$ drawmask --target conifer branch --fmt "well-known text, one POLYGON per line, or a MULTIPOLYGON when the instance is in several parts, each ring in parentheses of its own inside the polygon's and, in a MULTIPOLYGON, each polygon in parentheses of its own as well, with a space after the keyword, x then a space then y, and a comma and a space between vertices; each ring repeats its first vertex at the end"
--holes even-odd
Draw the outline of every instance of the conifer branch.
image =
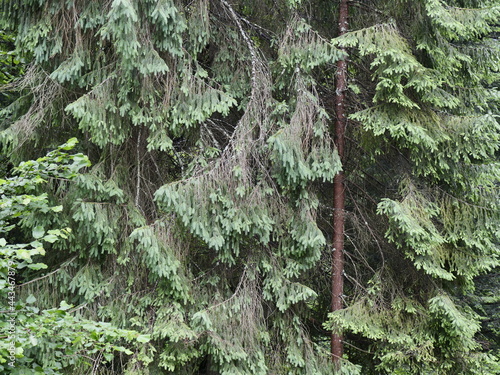
POLYGON ((374 352, 368 351, 360 348, 346 341, 344 341, 344 344, 352 347, 359 351, 369 354, 375 354, 374 352))
POLYGON ((34 283, 41 280, 51 276, 51 275, 55 274, 60 271, 67 266, 74 260, 78 257, 76 256, 63 263, 60 267, 53 271, 47 274, 28 281, 22 284, 17 285, 17 287, 23 287, 32 283, 34 283))
POLYGON ((251 56, 252 73, 251 80, 252 91, 250 97, 249 103, 252 102, 255 96, 255 92, 257 89, 257 66, 258 62, 257 53, 250 38, 244 29, 240 21, 240 17, 236 13, 229 3, 225 0, 220 0, 222 4, 226 7, 231 17, 236 24, 242 37, 246 43, 251 56))
POLYGON ((242 274, 239 281, 234 293, 228 298, 227 299, 216 304, 208 307, 203 311, 206 311, 211 310, 216 308, 222 305, 227 303, 236 297, 243 284, 247 277, 246 275, 247 271, 246 266, 245 269, 242 274))
POLYGON ((378 14, 388 18, 391 17, 386 13, 385 13, 374 7, 368 5, 359 1, 351 0, 348 1, 348 2, 350 6, 353 6, 358 8, 363 9, 370 12, 378 14))
POLYGON ((141 133, 141 129, 139 129, 138 136, 137 135, 136 154, 137 163, 136 180, 136 186, 135 205, 138 209, 139 207, 139 196, 140 192, 141 172, 141 168, 140 151, 141 133))
POLYGON ((369 224, 367 219, 364 216, 361 210, 361 209, 356 201, 352 196, 351 190, 349 188, 349 194, 350 194, 352 199, 351 199, 356 208, 356 209, 364 223, 366 227, 375 241, 379 250, 380 255, 382 261, 381 268, 383 271, 385 264, 385 259, 383 250, 380 244, 379 240, 373 230, 369 224))

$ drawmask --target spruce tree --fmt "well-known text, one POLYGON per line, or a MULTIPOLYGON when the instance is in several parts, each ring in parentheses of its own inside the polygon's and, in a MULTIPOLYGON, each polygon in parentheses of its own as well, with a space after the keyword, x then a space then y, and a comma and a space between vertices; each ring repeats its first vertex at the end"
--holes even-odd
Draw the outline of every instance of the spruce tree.
MULTIPOLYGON (((482 353, 477 338, 480 328, 480 316, 472 311, 463 294, 474 289, 474 276, 490 271, 498 264, 498 120, 498 93, 494 87, 498 77, 498 43, 492 36, 499 9, 493 2, 454 2, 424 1, 410 4, 404 10, 393 3, 377 6, 374 25, 366 27, 353 25, 354 30, 334 40, 336 45, 351 49, 354 107, 350 116, 352 137, 359 142, 352 151, 354 164, 348 171, 347 184, 353 210, 351 225, 352 237, 359 241, 364 231, 368 237, 361 244, 353 241, 350 252, 355 260, 345 276, 352 282, 348 307, 331 315, 331 327, 342 326, 356 338, 351 356, 367 357, 360 349, 371 352, 373 372, 406 373, 498 373, 498 353, 482 353)), ((361 15, 371 10, 360 5, 354 12, 352 20, 367 19, 361 15)))
MULTIPOLYGON (((71 235, 47 248, 46 269, 23 277, 47 276, 18 290, 21 296, 37 292, 37 307, 47 309, 63 301, 81 307, 83 318, 151 335, 151 342, 131 355, 121 351, 103 358, 92 352, 83 353, 99 374, 329 374, 334 371, 330 351, 330 332, 343 335, 344 353, 340 373, 461 374, 498 373, 498 354, 479 346, 480 317, 465 294, 473 291, 476 277, 497 267, 499 252, 498 81, 499 43, 494 37, 500 9, 494 1, 440 0, 351 2, 348 32, 338 34, 339 9, 337 2, 285 0, 255 2, 220 0, 7 1, 3 0, 1 27, 15 33, 16 50, 29 64, 22 78, 6 88, 17 92, 20 99, 2 109, 0 140, 13 163, 40 156, 72 136, 80 139, 78 150, 88 155, 93 166, 70 182, 49 182, 46 192, 49 201, 65 208, 56 218, 34 213, 17 230, 27 238, 34 228, 71 228, 71 235), (345 230, 343 308, 328 315, 331 304, 332 201, 334 180, 340 171, 345 177, 345 230), (345 150, 337 150, 334 137, 336 68, 347 62, 345 150)), ((60 369, 60 373, 82 374, 89 370, 80 361, 60 369)))

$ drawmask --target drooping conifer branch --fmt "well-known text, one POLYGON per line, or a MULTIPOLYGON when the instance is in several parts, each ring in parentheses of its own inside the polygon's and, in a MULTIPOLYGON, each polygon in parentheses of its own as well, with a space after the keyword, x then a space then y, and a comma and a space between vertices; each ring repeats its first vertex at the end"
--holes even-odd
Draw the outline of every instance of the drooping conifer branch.
POLYGON ((256 83, 257 75, 257 63, 258 65, 257 53, 254 48, 253 44, 248 35, 243 28, 240 19, 234 10, 227 1, 221 0, 221 2, 227 9, 231 17, 235 22, 239 30, 242 37, 245 41, 249 50, 251 57, 252 71, 252 75, 251 80, 252 88, 251 99, 253 98, 256 89, 257 81, 256 83))
MULTIPOLYGON (((343 291, 344 255, 344 233, 345 211, 344 213, 345 201, 344 172, 340 171, 334 178, 334 211, 333 226, 334 230, 333 235, 332 274, 332 295, 331 306, 332 312, 342 309, 343 305, 342 299, 343 291)), ((337 66, 335 89, 335 111, 336 115, 335 132, 335 142, 339 156, 343 161, 344 157, 345 134, 346 120, 345 106, 347 83, 347 63, 345 58, 338 61, 337 66)), ((342 336, 339 332, 333 331, 331 338, 331 351, 333 361, 339 366, 343 351, 342 336)), ((346 0, 341 0, 339 10, 339 36, 347 33, 348 23, 348 5, 346 0)))
MULTIPOLYGON (((258 102, 260 98, 261 103, 265 103, 260 96, 269 90, 268 79, 265 70, 253 43, 248 34, 244 29, 241 22, 241 18, 226 0, 221 0, 222 5, 225 7, 229 15, 237 26, 240 34, 248 48, 251 58, 251 91, 246 110, 245 111, 245 115, 241 118, 236 126, 233 135, 224 149, 223 154, 229 152, 231 146, 233 145, 234 139, 238 133, 236 130, 245 121, 251 112, 252 107, 258 108, 257 102, 258 102)), ((260 130, 261 138, 263 133, 261 128, 260 130)))
POLYGON ((140 152, 141 134, 141 130, 139 129, 137 140, 136 152, 137 154, 137 171, 136 175, 137 179, 136 184, 135 207, 139 207, 140 186, 141 178, 141 167, 140 152))

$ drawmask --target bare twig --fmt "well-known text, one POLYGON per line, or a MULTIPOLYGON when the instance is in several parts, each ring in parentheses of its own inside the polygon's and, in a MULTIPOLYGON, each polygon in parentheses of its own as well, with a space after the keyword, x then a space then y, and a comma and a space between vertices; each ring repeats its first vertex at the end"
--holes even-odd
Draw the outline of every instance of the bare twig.
POLYGON ((136 154, 137 156, 137 173, 136 186, 135 205, 138 209, 139 207, 140 184, 141 178, 140 179, 141 170, 140 149, 141 133, 141 129, 139 129, 139 132, 137 138, 136 154))

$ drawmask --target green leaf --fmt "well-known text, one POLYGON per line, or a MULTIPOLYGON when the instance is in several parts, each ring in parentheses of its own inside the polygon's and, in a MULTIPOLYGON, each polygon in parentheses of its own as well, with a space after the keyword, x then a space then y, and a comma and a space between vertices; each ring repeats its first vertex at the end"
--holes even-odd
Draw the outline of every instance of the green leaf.
POLYGON ((70 309, 74 306, 67 303, 67 302, 63 300, 62 302, 61 300, 60 306, 60 310, 61 310, 65 311, 70 309))
POLYGON ((30 335, 29 338, 30 343, 34 346, 36 346, 38 343, 38 341, 36 337, 32 335, 30 335))
POLYGON ((44 235, 43 240, 53 244, 55 242, 60 238, 57 235, 53 234, 49 234, 45 236, 44 235))
POLYGON ((44 236, 45 232, 44 228, 40 226, 38 226, 33 229, 32 234, 34 238, 38 239, 44 236))
POLYGON ((150 335, 139 335, 136 339, 137 341, 141 343, 145 343, 149 342, 151 338, 150 335))
POLYGON ((37 263, 33 264, 29 264, 27 267, 33 270, 47 269, 49 267, 46 264, 42 263, 37 263))
POLYGON ((71 150, 75 147, 78 142, 77 138, 73 137, 74 138, 71 138, 64 144, 59 147, 60 150, 64 150, 67 151, 71 150))

